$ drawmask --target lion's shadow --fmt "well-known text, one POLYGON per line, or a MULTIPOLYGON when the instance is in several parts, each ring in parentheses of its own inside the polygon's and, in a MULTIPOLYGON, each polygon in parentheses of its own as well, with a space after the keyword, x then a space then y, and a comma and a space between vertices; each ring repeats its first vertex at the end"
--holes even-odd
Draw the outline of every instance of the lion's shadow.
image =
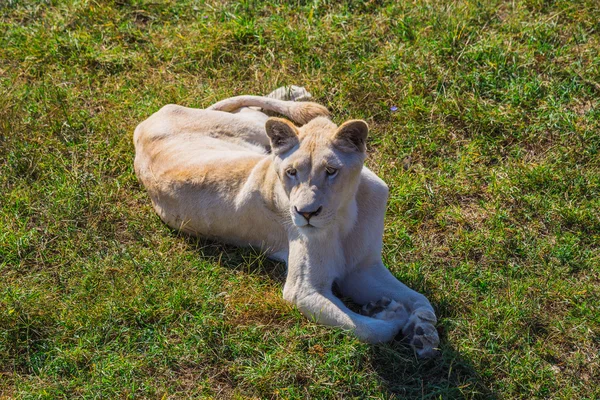
MULTIPOLYGON (((371 345, 369 349, 369 357, 366 361, 379 377, 388 397, 405 399, 418 398, 470 398, 497 399, 498 397, 486 384, 470 360, 461 355, 448 341, 443 325, 444 316, 454 312, 448 305, 434 305, 440 313, 438 329, 440 336, 440 354, 437 358, 426 360, 417 359, 412 349, 401 340, 386 344, 371 345)), ((285 281, 286 271, 285 264, 267 258, 257 250, 248 248, 240 248, 204 239, 200 239, 172 231, 173 235, 182 237, 186 243, 204 258, 218 260, 219 264, 233 270, 242 270, 250 274, 259 274, 282 285, 285 281)), ((344 299, 350 308, 357 311, 359 307, 344 299)), ((412 282, 405 283, 410 286, 412 282)))

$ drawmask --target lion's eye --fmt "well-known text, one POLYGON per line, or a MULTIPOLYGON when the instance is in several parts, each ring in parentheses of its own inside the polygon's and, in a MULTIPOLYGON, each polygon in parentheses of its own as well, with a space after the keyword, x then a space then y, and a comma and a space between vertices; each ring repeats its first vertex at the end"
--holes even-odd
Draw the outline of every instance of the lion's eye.
POLYGON ((333 177, 334 176, 338 173, 338 169, 330 167, 327 167, 326 169, 326 173, 329 177, 333 177))
POLYGON ((293 168, 290 168, 286 170, 286 174, 290 177, 292 177, 296 176, 297 170, 293 168))

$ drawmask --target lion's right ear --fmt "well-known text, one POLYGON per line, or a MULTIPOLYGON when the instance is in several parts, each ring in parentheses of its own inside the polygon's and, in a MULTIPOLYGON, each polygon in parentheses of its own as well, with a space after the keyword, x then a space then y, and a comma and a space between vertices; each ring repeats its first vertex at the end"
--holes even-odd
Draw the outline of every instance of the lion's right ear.
POLYGON ((288 120, 281 118, 269 118, 267 121, 265 126, 267 135, 270 139, 272 151, 276 154, 281 154, 288 151, 299 143, 297 128, 288 120))

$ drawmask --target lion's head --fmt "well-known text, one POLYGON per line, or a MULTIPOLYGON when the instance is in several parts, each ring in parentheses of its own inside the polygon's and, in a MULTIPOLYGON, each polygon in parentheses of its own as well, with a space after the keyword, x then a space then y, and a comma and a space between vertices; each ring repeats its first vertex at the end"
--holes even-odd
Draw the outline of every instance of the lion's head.
POLYGON ((325 228, 335 222, 337 217, 348 218, 348 207, 354 198, 359 183, 361 172, 366 155, 366 147, 365 143, 368 133, 368 127, 365 121, 359 120, 348 121, 338 127, 327 118, 318 117, 299 129, 289 121, 279 118, 270 118, 266 124, 266 129, 274 156, 274 166, 289 199, 289 212, 294 225, 309 233, 311 229, 325 228))

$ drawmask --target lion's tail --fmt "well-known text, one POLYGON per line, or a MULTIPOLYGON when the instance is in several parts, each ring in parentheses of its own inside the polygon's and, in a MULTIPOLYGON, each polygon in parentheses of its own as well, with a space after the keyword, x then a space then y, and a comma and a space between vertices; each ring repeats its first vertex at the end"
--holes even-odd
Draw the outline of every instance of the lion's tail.
POLYGON ((259 107, 265 110, 272 111, 286 116, 296 123, 305 124, 311 120, 319 116, 329 116, 329 111, 323 106, 313 102, 303 102, 285 101, 267 97, 244 95, 229 98, 218 102, 208 108, 208 110, 215 110, 231 112, 243 107, 259 107))

